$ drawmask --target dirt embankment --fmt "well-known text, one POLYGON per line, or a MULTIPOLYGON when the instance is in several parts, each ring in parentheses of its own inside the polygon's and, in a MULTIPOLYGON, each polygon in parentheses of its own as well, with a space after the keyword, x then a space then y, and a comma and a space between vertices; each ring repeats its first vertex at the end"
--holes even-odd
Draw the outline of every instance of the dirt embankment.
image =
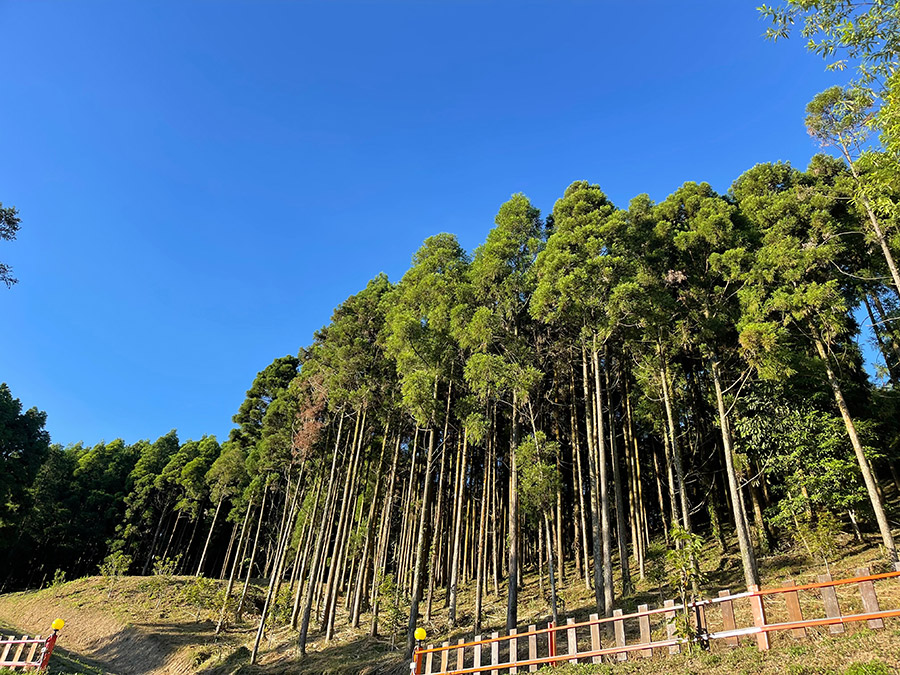
POLYGON ((96 586, 79 588, 80 582, 73 582, 58 589, 47 589, 36 592, 14 593, 0 597, 0 622, 29 634, 48 634, 53 619, 62 618, 66 623, 58 644, 78 659, 111 675, 181 675, 196 672, 195 661, 197 652, 209 638, 204 634, 212 630, 197 631, 198 624, 174 624, 171 620, 157 623, 134 623, 120 619, 113 610, 121 601, 103 602, 106 593, 96 594, 96 586))

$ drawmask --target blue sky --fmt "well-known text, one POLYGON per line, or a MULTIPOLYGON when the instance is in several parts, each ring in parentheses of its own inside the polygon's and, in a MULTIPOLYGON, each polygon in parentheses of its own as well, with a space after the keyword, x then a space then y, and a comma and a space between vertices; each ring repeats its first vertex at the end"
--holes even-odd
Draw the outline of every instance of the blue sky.
POLYGON ((19 207, 23 227, 16 242, 0 242, 0 260, 12 265, 21 282, 10 291, 0 287, 0 378, 25 405, 45 409, 54 442, 154 438, 176 427, 183 440, 211 432, 223 437, 255 374, 278 356, 297 352, 328 319, 334 307, 381 271, 399 280, 423 239, 442 230, 455 233, 470 251, 484 240, 499 206, 514 192, 525 192, 545 214, 574 179, 595 181, 621 207, 639 192, 660 200, 687 180, 707 181, 721 191, 755 163, 785 159, 802 168, 817 149, 803 130, 803 108, 815 93, 839 81, 798 39, 774 45, 761 38, 765 28, 751 1, 632 2, 338 1, 24 2, 0 1, 0 24, 3 30, 0 202, 19 207))

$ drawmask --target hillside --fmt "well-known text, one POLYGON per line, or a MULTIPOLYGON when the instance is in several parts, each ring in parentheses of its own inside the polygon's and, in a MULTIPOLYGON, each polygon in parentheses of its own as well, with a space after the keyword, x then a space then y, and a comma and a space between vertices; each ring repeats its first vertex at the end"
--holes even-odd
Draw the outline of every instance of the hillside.
MULTIPOLYGON (((24 632, 38 632, 58 616, 67 621, 52 672, 121 675, 203 673, 208 675, 305 673, 401 675, 408 672, 407 664, 386 638, 370 639, 364 630, 351 630, 342 607, 335 622, 341 628, 330 644, 314 631, 310 637, 310 655, 303 660, 296 657, 296 632, 280 626, 270 631, 263 642, 259 666, 249 666, 249 651, 265 590, 261 585, 252 587, 246 620, 215 637, 216 596, 223 582, 199 582, 191 577, 126 577, 113 583, 102 577, 88 577, 37 591, 0 595, 0 623, 5 633, 14 628, 24 632)), ((889 620, 885 630, 875 631, 855 626, 840 636, 829 636, 826 630, 812 631, 808 641, 775 640, 772 651, 763 654, 747 643, 737 649, 716 648, 712 654, 681 655, 609 666, 609 672, 654 674, 671 672, 824 675, 842 672, 853 663, 867 664, 874 660, 894 669, 900 668, 900 620, 889 620)), ((764 585, 773 586, 790 577, 798 583, 813 581, 825 568, 798 552, 787 552, 760 559, 764 585)), ((739 560, 734 552, 723 556, 716 545, 706 545, 701 560, 707 594, 715 594, 720 588, 740 588, 739 560)), ((840 555, 829 565, 834 578, 851 576, 860 565, 883 569, 884 563, 876 548, 857 544, 848 537, 840 541, 840 555)), ((593 595, 574 577, 572 566, 560 591, 562 615, 584 620, 592 610, 593 595)), ((526 573, 519 614, 523 625, 548 621, 548 606, 539 591, 540 580, 533 570, 526 573)), ((442 593, 435 597, 432 623, 428 624, 429 642, 471 636, 471 626, 448 631, 442 593)), ((636 592, 617 606, 631 611, 640 603, 659 605, 660 589, 641 581, 636 592)), ((506 599, 490 595, 485 606, 486 630, 503 630, 506 599)), ((882 607, 900 607, 900 582, 894 581, 878 587, 882 607)), ((469 586, 461 592, 460 617, 467 621, 473 613, 473 590, 469 586)), ((565 667, 553 672, 607 672, 606 667, 565 667)), ((853 670, 858 675, 897 672, 897 670, 853 670)), ((671 598, 672 590, 664 585, 661 596, 671 598)), ((362 627, 368 627, 368 616, 363 616, 362 627)))

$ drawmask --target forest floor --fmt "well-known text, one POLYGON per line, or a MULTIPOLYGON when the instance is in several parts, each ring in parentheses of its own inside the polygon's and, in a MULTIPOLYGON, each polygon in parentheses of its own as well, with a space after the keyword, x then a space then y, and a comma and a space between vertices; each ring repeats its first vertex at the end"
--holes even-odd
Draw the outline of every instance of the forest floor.
MULTIPOLYGON (((279 675, 286 673, 353 675, 406 675, 410 667, 387 637, 368 638, 369 616, 363 615, 360 630, 350 629, 344 605, 339 606, 335 638, 328 644, 316 630, 311 631, 307 657, 298 659, 295 632, 283 627, 270 630, 263 639, 259 665, 250 667, 249 659, 264 588, 253 585, 243 623, 229 626, 220 636, 213 635, 217 611, 209 597, 225 583, 217 581, 199 585, 193 577, 127 577, 114 582, 91 576, 40 590, 0 595, 0 632, 6 634, 45 633, 53 619, 60 617, 66 620, 50 672, 92 675, 150 675, 200 673, 207 675, 279 675)), ((556 675, 584 673, 698 674, 742 673, 749 675, 877 675, 900 672, 900 619, 888 619, 883 631, 848 625, 844 635, 831 635, 827 628, 811 630, 803 641, 776 635, 771 652, 759 652, 748 639, 738 648, 715 647, 714 652, 660 656, 601 666, 568 666, 551 671, 556 675)), ((759 560, 764 587, 780 586, 783 580, 792 579, 798 584, 813 582, 826 570, 824 562, 795 551, 770 555, 759 560)), ((474 594, 471 583, 461 591, 458 629, 448 629, 443 590, 435 589, 431 622, 424 623, 432 643, 472 637, 474 594)), ((704 550, 701 564, 706 580, 702 587, 708 598, 723 589, 743 589, 740 561, 734 549, 725 554, 712 542, 704 550)), ((888 569, 876 546, 859 544, 844 536, 829 567, 834 579, 853 576, 858 568, 866 566, 877 572, 888 569)), ((519 625, 546 623, 549 619, 547 578, 527 569, 520 594, 519 625)), ((593 595, 570 563, 560 587, 560 619, 585 620, 594 609, 593 595)), ((661 606, 661 598, 673 598, 672 589, 657 587, 645 581, 636 583, 637 592, 615 603, 627 613, 641 604, 661 606)), ((498 596, 492 592, 485 598, 482 632, 504 631, 506 609, 503 583, 498 596)), ((882 608, 900 608, 900 578, 879 582, 877 589, 882 608)), ((853 609, 855 586, 839 594, 842 608, 853 609)))

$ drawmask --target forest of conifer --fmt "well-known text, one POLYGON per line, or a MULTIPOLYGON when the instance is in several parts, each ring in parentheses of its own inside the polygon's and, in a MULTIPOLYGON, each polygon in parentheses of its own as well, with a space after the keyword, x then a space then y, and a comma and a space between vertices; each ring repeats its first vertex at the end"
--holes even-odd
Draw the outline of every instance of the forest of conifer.
POLYGON ((507 598, 507 627, 515 628, 522 571, 541 568, 549 575, 548 611, 556 614, 555 584, 585 584, 603 615, 644 576, 655 546, 672 546, 672 526, 739 551, 745 584, 759 583, 757 558, 793 544, 809 549, 841 530, 880 542, 885 557, 897 561, 896 520, 884 501, 884 489, 900 490, 900 283, 892 253, 900 248, 897 226, 898 168, 891 116, 881 117, 884 139, 857 152, 873 103, 861 90, 835 88, 818 96, 807 110, 809 132, 837 153, 814 155, 805 169, 774 162, 750 167, 721 195, 706 183, 686 182, 660 202, 640 193, 628 205, 611 203, 600 186, 579 180, 565 188, 550 213, 543 214, 521 193, 501 205, 483 243, 469 253, 450 232, 428 237, 398 281, 380 274, 340 305, 306 348, 274 360, 255 377, 225 442, 211 436, 185 441, 173 431, 153 441, 51 445, 42 411, 23 409, 6 384, 0 387, 0 543, 3 591, 40 586, 61 574, 73 578, 107 569, 142 576, 165 564, 178 574, 220 578, 229 584, 219 626, 240 617, 251 578, 268 583, 257 640, 274 603, 284 601, 302 653, 313 630, 331 640, 340 604, 356 627, 366 615, 371 634, 396 634, 411 650, 413 628, 439 615, 479 630, 485 596, 507 598), (884 367, 870 378, 860 344, 863 322, 884 367), (460 617, 456 601, 462 584, 475 584, 475 613, 460 617))

